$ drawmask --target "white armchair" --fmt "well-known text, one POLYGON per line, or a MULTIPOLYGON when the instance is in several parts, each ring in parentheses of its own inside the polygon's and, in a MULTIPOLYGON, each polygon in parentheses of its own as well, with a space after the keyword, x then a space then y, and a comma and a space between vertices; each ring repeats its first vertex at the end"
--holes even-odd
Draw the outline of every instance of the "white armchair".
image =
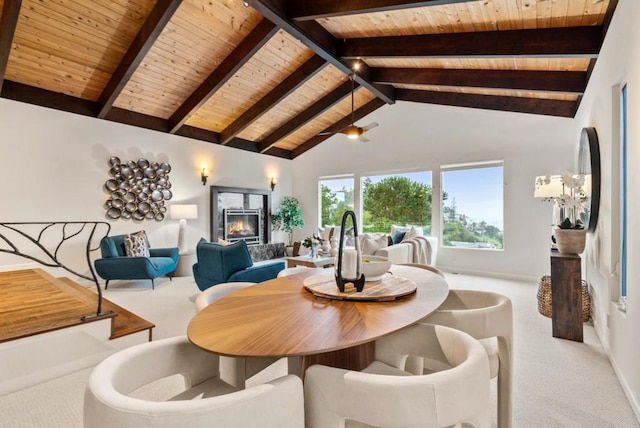
POLYGON ((185 336, 141 344, 118 352, 99 363, 90 375, 84 398, 84 426, 88 428, 135 428, 146 427, 167 428, 181 426, 193 428, 205 427, 304 428, 304 414, 302 382, 298 377, 290 375, 247 389, 238 391, 219 379, 218 356, 200 349, 191 344, 185 336), (176 374, 184 375, 185 391, 167 401, 148 401, 129 396, 132 392, 155 381, 176 374))
POLYGON ((218 284, 207 289, 198 294, 195 301, 197 313, 215 301, 229 294, 242 289, 255 285, 255 282, 231 282, 229 283, 218 284))
POLYGON ((426 323, 447 326, 467 333, 480 341, 488 355, 490 364, 490 374, 492 379, 497 377, 497 391, 498 399, 497 420, 499 428, 512 428, 512 382, 513 358, 512 354, 513 332, 513 324, 512 303, 508 297, 498 293, 472 290, 450 290, 448 297, 436 311, 421 321, 426 323))
POLYGON ((465 333, 446 327, 418 323, 376 341, 375 361, 362 372, 352 371, 317 365, 307 368, 304 382, 306 427, 311 428, 329 428, 355 425, 388 428, 447 427, 461 423, 469 423, 481 428, 489 427, 489 398, 490 392, 488 358, 480 343, 465 333), (413 376, 406 364, 419 360, 408 356, 416 356, 420 359, 438 362, 444 370, 431 374, 413 376))

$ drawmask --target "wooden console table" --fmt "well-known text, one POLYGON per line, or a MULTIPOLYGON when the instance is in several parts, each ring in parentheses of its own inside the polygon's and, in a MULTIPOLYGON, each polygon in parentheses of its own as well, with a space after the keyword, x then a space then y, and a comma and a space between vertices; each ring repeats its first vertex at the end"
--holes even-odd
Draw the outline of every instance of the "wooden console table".
POLYGON ((551 270, 552 310, 552 333, 554 337, 582 342, 583 338, 581 274, 581 257, 576 254, 564 254, 551 249, 551 270))

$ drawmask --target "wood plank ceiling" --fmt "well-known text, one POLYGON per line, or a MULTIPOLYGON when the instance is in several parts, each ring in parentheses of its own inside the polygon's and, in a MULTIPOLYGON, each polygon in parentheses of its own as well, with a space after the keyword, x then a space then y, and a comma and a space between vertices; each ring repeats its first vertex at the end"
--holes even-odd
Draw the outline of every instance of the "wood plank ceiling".
POLYGON ((180 135, 250 151, 292 159, 352 124, 352 91, 355 122, 383 105, 397 100, 566 117, 574 117, 618 0, 247 0, 17 0, 0 0, 0 97, 180 135), (357 63, 359 69, 352 82, 349 77, 357 63))

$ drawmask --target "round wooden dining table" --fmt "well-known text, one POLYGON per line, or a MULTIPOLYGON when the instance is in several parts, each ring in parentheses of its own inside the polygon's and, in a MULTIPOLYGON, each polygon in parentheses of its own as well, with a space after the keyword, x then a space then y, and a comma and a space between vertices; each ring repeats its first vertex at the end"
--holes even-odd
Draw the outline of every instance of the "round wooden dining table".
POLYGON ((334 269, 309 269, 309 272, 273 279, 235 292, 212 303, 193 317, 187 328, 187 336, 195 346, 217 354, 236 357, 286 357, 303 356, 302 370, 312 364, 317 363, 354 370, 361 370, 373 360, 374 344, 376 339, 415 323, 437 309, 448 295, 448 286, 444 278, 428 270, 413 266, 393 265, 390 270, 392 275, 416 282, 416 292, 392 301, 363 301, 337 300, 315 296, 303 287, 304 279, 313 275, 333 275, 334 269))

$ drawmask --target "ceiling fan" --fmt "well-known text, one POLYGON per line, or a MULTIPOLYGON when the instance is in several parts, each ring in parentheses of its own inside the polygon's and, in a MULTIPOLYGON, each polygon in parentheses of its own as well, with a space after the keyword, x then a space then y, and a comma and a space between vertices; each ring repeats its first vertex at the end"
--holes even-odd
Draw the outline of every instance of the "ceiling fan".
POLYGON ((323 132, 318 135, 327 135, 331 134, 340 133, 346 135, 350 139, 357 139, 362 142, 369 142, 370 140, 363 136, 363 134, 380 125, 376 122, 373 122, 363 127, 359 127, 354 124, 354 103, 355 81, 355 73, 348 76, 352 83, 351 94, 351 124, 345 128, 339 131, 335 132, 323 132))

